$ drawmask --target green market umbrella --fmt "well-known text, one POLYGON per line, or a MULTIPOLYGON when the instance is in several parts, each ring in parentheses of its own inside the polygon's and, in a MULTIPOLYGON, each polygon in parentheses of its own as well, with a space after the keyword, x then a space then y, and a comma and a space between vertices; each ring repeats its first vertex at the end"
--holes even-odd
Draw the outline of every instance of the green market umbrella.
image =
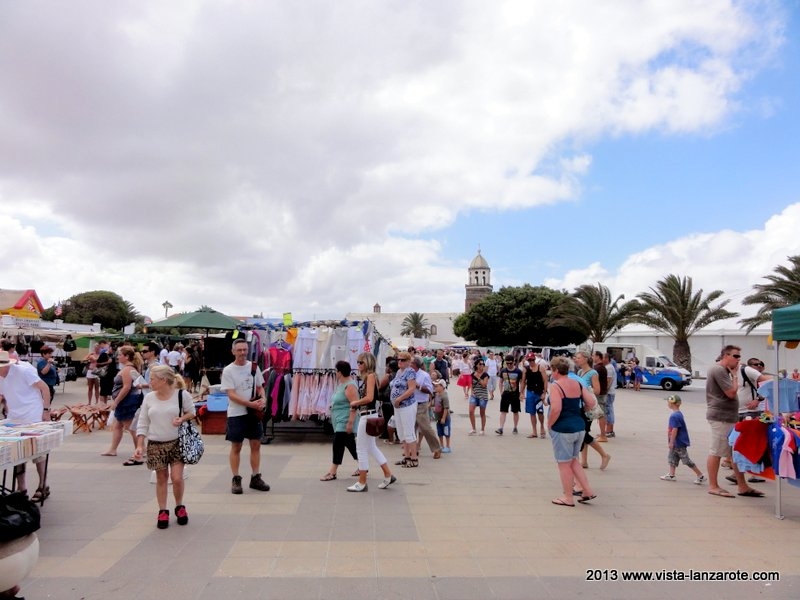
POLYGON ((209 309, 202 309, 194 312, 178 314, 161 321, 151 323, 146 327, 151 328, 177 328, 214 330, 234 330, 243 323, 242 322, 216 311, 209 309))

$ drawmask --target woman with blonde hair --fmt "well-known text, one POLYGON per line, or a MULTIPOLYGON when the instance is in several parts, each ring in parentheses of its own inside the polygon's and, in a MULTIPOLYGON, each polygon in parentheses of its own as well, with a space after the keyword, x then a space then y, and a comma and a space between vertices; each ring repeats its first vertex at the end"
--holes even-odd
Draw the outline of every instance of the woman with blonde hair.
MULTIPOLYGON (((141 391, 132 384, 140 376, 136 366, 140 369, 143 362, 140 354, 131 346, 122 346, 117 350, 120 369, 115 376, 111 396, 112 400, 111 405, 115 419, 112 428, 112 436, 110 448, 101 456, 116 456, 118 447, 126 429, 130 432, 134 445, 136 445, 136 436, 131 427, 134 417, 142 403, 143 395, 141 391)), ((128 466, 140 465, 144 462, 132 457, 122 464, 128 466)))
POLYGON ((356 438, 356 444, 359 468, 359 481, 347 488, 348 491, 357 492, 367 491, 367 476, 369 468, 369 457, 374 458, 383 471, 384 478, 378 487, 384 489, 396 482, 396 477, 392 474, 385 456, 377 447, 376 438, 366 433, 367 420, 378 416, 377 402, 378 392, 378 380, 375 372, 376 364, 374 356, 370 353, 362 353, 357 358, 359 400, 350 405, 358 411, 360 418, 358 422, 356 438))
POLYGON ((168 483, 171 478, 175 503, 174 511, 179 525, 187 525, 188 515, 183 500, 185 486, 183 476, 184 465, 178 442, 180 424, 195 417, 194 406, 191 395, 184 390, 184 380, 167 365, 156 365, 150 368, 150 386, 152 391, 145 396, 138 419, 136 443, 134 459, 140 461, 146 452, 148 469, 156 472, 156 496, 159 507, 157 519, 157 528, 162 529, 169 527, 169 511, 167 507, 167 493, 168 483), (147 447, 145 453, 144 444, 147 437, 147 447))

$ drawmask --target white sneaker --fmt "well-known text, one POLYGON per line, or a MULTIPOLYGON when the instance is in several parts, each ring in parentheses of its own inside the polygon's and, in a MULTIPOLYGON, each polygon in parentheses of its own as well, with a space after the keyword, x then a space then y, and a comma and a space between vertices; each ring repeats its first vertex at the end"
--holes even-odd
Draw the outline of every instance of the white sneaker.
POLYGON ((706 482, 706 478, 704 475, 700 475, 695 479, 693 483, 697 485, 701 485, 705 483, 706 482))
POLYGON ((485 435, 485 430, 484 432, 483 430, 479 432, 478 435, 483 436, 485 435))
POLYGON ((350 492, 367 492, 368 490, 368 485, 366 484, 362 484, 359 482, 357 482, 351 486, 347 487, 347 491, 350 492))
POLYGON ((472 430, 467 434, 470 436, 475 436, 477 435, 477 431, 476 430, 472 430))
POLYGON ((377 486, 381 489, 385 489, 389 487, 389 486, 397 481, 396 477, 393 475, 390 476, 392 477, 383 479, 383 481, 377 486))
POLYGON ((660 479, 666 481, 676 481, 676 476, 674 475, 665 474, 665 475, 660 476, 660 479))

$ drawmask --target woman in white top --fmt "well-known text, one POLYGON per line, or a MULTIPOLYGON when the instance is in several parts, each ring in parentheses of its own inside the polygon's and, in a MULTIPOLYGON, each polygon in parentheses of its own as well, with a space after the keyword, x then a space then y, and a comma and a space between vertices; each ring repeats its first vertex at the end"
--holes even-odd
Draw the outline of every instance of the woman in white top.
POLYGON ((156 472, 156 496, 159 507, 157 527, 163 530, 169 526, 169 511, 167 507, 167 495, 168 481, 171 477, 176 506, 175 513, 178 525, 187 525, 189 516, 183 503, 184 485, 183 472, 184 466, 178 444, 179 427, 183 421, 191 420, 195 416, 193 400, 190 394, 183 389, 183 380, 171 367, 164 365, 157 365, 150 368, 150 386, 152 391, 146 395, 142 404, 138 420, 136 449, 134 455, 137 460, 141 460, 144 453, 144 438, 148 440, 146 453, 148 469, 156 472))

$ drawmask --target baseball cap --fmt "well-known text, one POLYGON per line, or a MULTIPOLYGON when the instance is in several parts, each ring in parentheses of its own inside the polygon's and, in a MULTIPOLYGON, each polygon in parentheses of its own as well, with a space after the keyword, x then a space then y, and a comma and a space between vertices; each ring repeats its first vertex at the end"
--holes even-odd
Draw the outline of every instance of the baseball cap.
POLYGON ((526 355, 526 359, 531 360, 535 359, 535 354, 534 352, 530 352, 526 355))
POLYGON ((681 404, 682 400, 678 394, 672 394, 666 398, 666 401, 671 404, 681 404))

